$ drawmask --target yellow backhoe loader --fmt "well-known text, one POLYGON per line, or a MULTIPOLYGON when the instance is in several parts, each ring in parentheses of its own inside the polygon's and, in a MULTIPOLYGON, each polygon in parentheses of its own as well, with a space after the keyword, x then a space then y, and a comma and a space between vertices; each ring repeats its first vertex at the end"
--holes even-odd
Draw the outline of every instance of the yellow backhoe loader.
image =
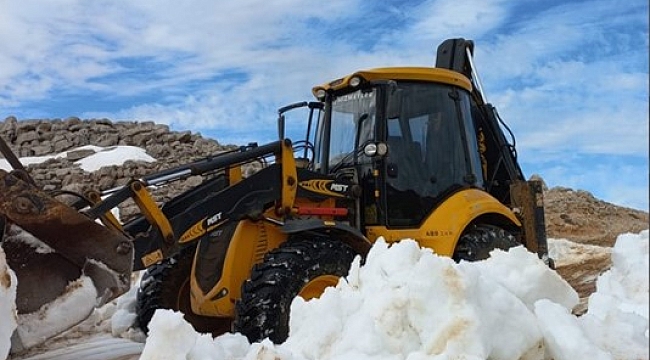
POLYGON ((0 212, 4 223, 24 229, 54 250, 43 255, 28 244, 6 240, 2 244, 19 279, 19 312, 28 313, 51 302, 64 291, 67 283, 84 274, 94 280, 100 304, 126 291, 131 270, 145 270, 137 296, 138 324, 145 330, 156 309, 179 309, 197 330, 216 334, 238 330, 252 341, 268 338, 279 344, 287 338, 290 303, 296 297, 315 298, 345 275, 355 256, 364 257, 378 237, 392 243, 408 237, 440 254, 462 262, 488 258, 490 250, 523 245, 553 267, 547 251, 541 183, 525 180, 517 160, 515 148, 506 137, 503 124, 494 107, 485 100, 472 59, 474 42, 463 39, 448 39, 438 47, 436 67, 397 67, 362 70, 313 88, 316 101, 297 103, 279 109, 279 140, 265 145, 252 144, 132 181, 125 186, 80 197, 82 205, 67 206, 35 187, 17 162, 15 174, 0 172, 0 212), (193 175, 205 175, 203 183, 158 207, 148 188, 193 175), (286 113, 297 108, 310 110, 304 138, 293 141, 285 138, 286 113), (129 198, 141 209, 141 215, 123 225, 110 216, 110 210, 129 198), (249 176, 242 176, 242 170, 248 163, 261 161, 266 166, 249 176), (43 287, 44 276, 52 277, 57 287, 43 287))

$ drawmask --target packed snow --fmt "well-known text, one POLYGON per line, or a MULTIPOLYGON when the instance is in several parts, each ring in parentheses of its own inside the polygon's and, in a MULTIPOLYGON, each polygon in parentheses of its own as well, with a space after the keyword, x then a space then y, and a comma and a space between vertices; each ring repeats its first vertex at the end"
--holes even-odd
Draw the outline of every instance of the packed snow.
POLYGON ((65 291, 64 295, 58 298, 50 304, 44 306, 34 313, 24 314, 18 316, 18 326, 15 332, 12 342, 12 347, 14 351, 18 351, 29 348, 42 342, 43 339, 46 339, 58 334, 60 328, 68 328, 77 324, 89 316, 94 309, 94 305, 97 298, 97 292, 91 279, 85 275, 75 281, 70 282, 65 291))
MULTIPOLYGON (((596 292, 590 296, 588 312, 578 318, 570 312, 578 302, 578 295, 559 275, 521 247, 505 252, 496 250, 490 259, 473 263, 458 263, 417 246, 417 242, 407 239, 390 246, 381 239, 373 246, 364 265, 357 260, 352 264, 349 275, 318 298, 306 302, 298 297, 292 304, 289 339, 283 344, 277 346, 266 340, 251 345, 241 334, 226 334, 213 339, 210 335, 196 333, 178 312, 158 310, 152 320, 148 338, 132 326, 134 319, 135 287, 116 301, 96 310, 83 325, 88 333, 110 331, 114 337, 145 342, 140 359, 271 359, 279 360, 328 359, 418 360, 423 359, 523 359, 567 360, 586 359, 649 359, 649 261, 648 230, 639 234, 620 234, 612 250, 613 267, 598 278, 596 292)), ((10 349, 10 338, 15 328, 15 280, 0 248, 0 359, 6 357, 10 349)), ((550 239, 551 254, 559 257, 571 255, 565 240, 550 239)), ((87 359, 114 359, 121 352, 93 353, 91 348, 83 357, 87 359)), ((93 341, 91 335, 78 341, 93 341)), ((122 162, 126 159, 123 152, 118 160, 122 162)))

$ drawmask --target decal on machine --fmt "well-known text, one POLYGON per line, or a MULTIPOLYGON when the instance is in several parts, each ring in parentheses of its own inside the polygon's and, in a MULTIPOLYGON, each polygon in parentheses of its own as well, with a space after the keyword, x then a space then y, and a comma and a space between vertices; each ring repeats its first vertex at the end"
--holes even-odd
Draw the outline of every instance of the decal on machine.
POLYGON ((349 186, 349 185, 340 184, 336 183, 332 183, 330 186, 330 190, 335 192, 344 193, 346 192, 349 186))
POLYGON ((222 212, 220 212, 208 218, 206 222, 206 226, 209 227, 220 221, 222 217, 222 212))
POLYGON ((316 180, 309 180, 300 182, 299 186, 309 191, 326 195, 331 196, 343 197, 347 191, 350 185, 345 184, 335 183, 334 180, 325 180, 320 179, 316 180))
POLYGON ((213 215, 198 222, 185 232, 179 239, 179 243, 183 243, 191 241, 220 226, 227 221, 223 218, 223 214, 224 213, 220 212, 213 215))
POLYGON ((442 236, 449 236, 453 235, 453 232, 449 230, 428 230, 425 232, 425 236, 435 237, 442 236))

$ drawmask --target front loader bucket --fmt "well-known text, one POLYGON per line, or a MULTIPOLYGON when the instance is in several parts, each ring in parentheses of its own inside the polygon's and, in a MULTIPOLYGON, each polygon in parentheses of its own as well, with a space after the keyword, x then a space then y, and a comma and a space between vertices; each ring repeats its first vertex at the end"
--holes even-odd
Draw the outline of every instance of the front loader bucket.
POLYGON ((99 306, 126 292, 130 287, 133 258, 133 244, 128 237, 114 230, 103 226, 69 206, 51 197, 31 184, 7 172, 0 170, 0 217, 4 218, 6 230, 1 244, 6 254, 8 264, 17 275, 18 280, 16 305, 19 314, 32 313, 53 302, 69 291, 69 284, 84 275, 90 278, 97 291, 93 306, 99 306))

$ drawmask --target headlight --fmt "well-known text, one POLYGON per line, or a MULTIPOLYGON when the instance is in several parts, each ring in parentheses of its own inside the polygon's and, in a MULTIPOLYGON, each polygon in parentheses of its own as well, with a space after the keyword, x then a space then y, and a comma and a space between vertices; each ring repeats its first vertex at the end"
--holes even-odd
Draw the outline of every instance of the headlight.
POLYGON ((388 151, 388 147, 386 143, 385 143, 382 142, 377 144, 376 154, 380 156, 384 156, 386 155, 388 151))
POLYGON ((377 145, 373 143, 370 143, 366 145, 363 150, 364 154, 365 155, 369 157, 376 155, 377 151, 377 145))
POLYGON ((361 78, 357 76, 354 76, 350 79, 349 84, 352 87, 356 87, 360 85, 361 83, 361 78))
POLYGON ((385 156, 387 153, 387 146, 385 143, 379 142, 381 143, 370 143, 366 145, 365 146, 363 150, 364 154, 365 155, 369 157, 378 156, 385 156))

